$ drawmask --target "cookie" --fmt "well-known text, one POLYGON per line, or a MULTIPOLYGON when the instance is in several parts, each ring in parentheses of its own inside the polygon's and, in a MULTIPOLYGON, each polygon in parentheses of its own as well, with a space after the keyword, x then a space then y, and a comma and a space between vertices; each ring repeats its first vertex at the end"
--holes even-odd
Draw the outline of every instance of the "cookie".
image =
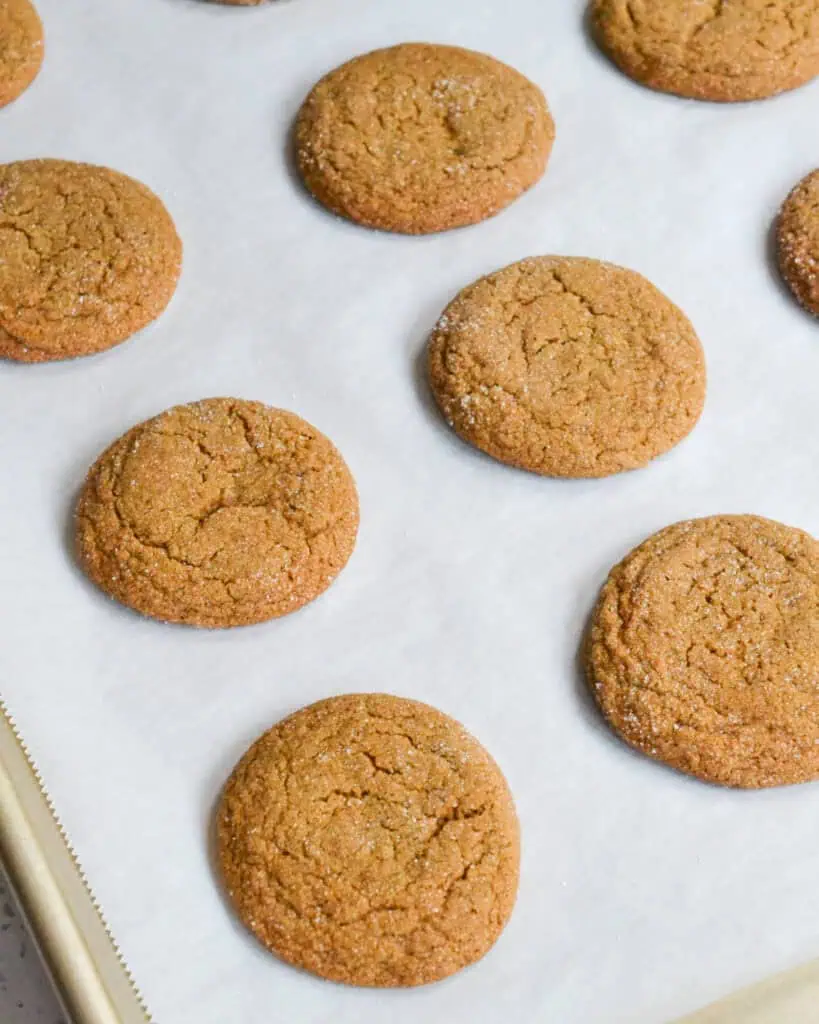
POLYGON ((756 788, 803 782, 819 776, 819 543, 802 531, 750 515, 725 515, 678 523, 650 537, 613 569, 603 589, 593 619, 587 653, 589 677, 603 714, 626 742, 646 754, 701 779, 733 787, 756 788))
POLYGON ((778 259, 782 276, 801 305, 812 314, 819 315, 819 169, 807 175, 790 193, 782 207, 777 226, 778 259))
POLYGON ((173 223, 162 202, 144 185, 118 172, 97 166, 50 159, 24 161, 0 166, 0 323, 0 356, 24 362, 43 362, 96 353, 119 344, 157 318, 169 303, 180 275, 182 246, 173 223))
POLYGON ((554 125, 541 90, 519 72, 484 54, 449 46, 422 44, 405 44, 359 56, 326 75, 314 88, 300 109, 296 129, 297 160, 304 182, 317 199, 335 213, 370 227, 411 234, 432 233, 481 221, 499 212, 535 183, 544 172, 554 137, 554 125))
POLYGON ((76 510, 76 546, 81 567, 108 595, 144 614, 164 621, 209 627, 230 627, 260 622, 295 611, 324 592, 349 559, 355 543, 358 524, 358 499, 353 479, 339 452, 325 436, 293 413, 238 399, 208 399, 171 409, 131 429, 104 452, 90 470, 76 510))
POLYGON ((0 107, 9 104, 27 89, 40 71, 44 53, 42 24, 36 10, 29 0, 0 0, 0 107))
POLYGON ((504 777, 488 753, 460 724, 426 704, 381 694, 357 694, 328 699, 298 711, 263 735, 242 758, 225 786, 217 812, 217 856, 226 892, 240 919, 264 946, 286 961, 332 981, 362 986, 414 986, 441 980, 481 958, 497 940, 512 912, 519 881, 519 829, 514 805, 504 777))
POLYGON ((640 274, 610 264, 582 258, 548 256, 529 258, 486 276, 462 291, 447 307, 432 333, 427 354, 432 391, 445 417, 462 438, 503 462, 545 475, 559 477, 600 477, 640 467, 680 442, 696 424, 704 403, 706 379, 703 351, 692 326, 682 312, 640 274))
POLYGON ((813 0, 691 0, 593 0, 592 25, 601 47, 626 74, 646 86, 685 97, 715 101, 742 101, 760 99, 803 85, 819 73, 819 2, 813 0))

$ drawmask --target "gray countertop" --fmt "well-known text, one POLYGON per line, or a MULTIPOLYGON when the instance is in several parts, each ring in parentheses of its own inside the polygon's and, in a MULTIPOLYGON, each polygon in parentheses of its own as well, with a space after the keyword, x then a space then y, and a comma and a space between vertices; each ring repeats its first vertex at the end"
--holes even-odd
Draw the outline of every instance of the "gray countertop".
POLYGON ((0 1023, 5 1024, 69 1024, 54 993, 37 950, 32 940, 6 878, 0 865, 0 1023))

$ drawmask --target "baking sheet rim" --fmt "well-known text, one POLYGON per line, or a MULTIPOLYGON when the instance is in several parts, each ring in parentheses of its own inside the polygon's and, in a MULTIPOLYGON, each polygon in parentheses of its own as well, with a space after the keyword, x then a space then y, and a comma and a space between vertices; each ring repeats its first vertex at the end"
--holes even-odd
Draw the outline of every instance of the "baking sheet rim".
POLYGON ((0 856, 59 995, 73 1024, 150 1024, 152 1019, 105 921, 51 802, 41 777, 4 702, 0 698, 0 856))

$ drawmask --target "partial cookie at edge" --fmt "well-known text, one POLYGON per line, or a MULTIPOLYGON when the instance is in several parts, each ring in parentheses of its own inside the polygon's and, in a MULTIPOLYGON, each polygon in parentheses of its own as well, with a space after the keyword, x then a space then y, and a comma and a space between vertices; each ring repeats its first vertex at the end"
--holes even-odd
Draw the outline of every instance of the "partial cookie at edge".
POLYGON ((745 0, 694 2, 687 0, 594 0, 592 7, 592 28, 602 48, 627 75, 648 87, 690 98, 726 102, 761 99, 801 86, 819 74, 819 3, 790 0, 763 5, 745 0))
POLYGON ((674 524, 647 539, 611 571, 595 609, 586 654, 589 680, 604 716, 625 741, 647 755, 703 780, 733 787, 756 788, 792 784, 819 778, 819 697, 815 681, 819 678, 819 542, 800 530, 751 515, 725 515, 674 524))
POLYGON ((119 344, 159 317, 173 296, 181 270, 182 245, 170 215, 159 198, 144 185, 123 174, 104 167, 53 159, 38 159, 0 165, 0 243, 4 256, 0 269, 0 356, 24 362, 42 362, 98 353, 119 344))
POLYGON ((819 170, 815 170, 802 179, 794 188, 784 202, 777 223, 777 238, 779 267, 784 279, 797 299, 804 308, 815 315, 819 315, 819 170))
POLYGON ((36 9, 29 0, 5 0, 0 7, 0 109, 14 101, 30 86, 39 73, 43 60, 44 52, 43 27, 36 9))

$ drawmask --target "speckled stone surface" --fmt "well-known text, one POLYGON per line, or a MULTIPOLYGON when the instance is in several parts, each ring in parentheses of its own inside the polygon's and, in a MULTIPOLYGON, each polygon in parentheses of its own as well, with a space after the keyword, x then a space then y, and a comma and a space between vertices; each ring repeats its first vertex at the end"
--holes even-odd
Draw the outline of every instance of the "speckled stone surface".
POLYGON ((11 892, 5 875, 0 866, 0 1021, 4 1024, 69 1024, 58 1003, 39 956, 23 920, 18 906, 11 892))

